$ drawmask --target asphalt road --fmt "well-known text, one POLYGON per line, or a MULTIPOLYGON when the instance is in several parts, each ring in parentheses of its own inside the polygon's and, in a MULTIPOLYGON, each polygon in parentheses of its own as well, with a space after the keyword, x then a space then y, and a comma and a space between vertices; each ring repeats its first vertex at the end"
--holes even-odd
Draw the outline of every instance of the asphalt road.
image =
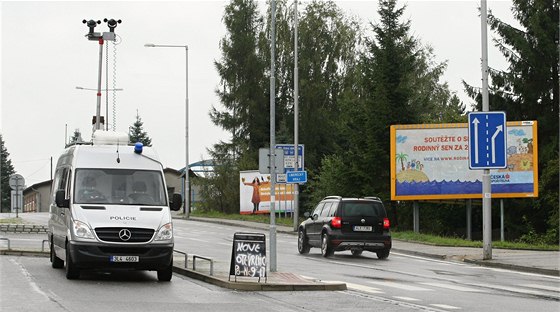
MULTIPOLYGON (((481 267, 460 262, 436 260, 396 253, 392 253, 387 260, 378 260, 374 253, 365 253, 360 257, 353 257, 349 252, 337 253, 330 259, 322 258, 318 249, 314 249, 306 256, 298 254, 296 236, 278 233, 277 238, 277 260, 279 272, 289 272, 325 281, 341 281, 347 283, 348 291, 278 292, 247 292, 227 290, 176 274, 170 283, 158 283, 155 272, 86 272, 79 280, 70 281, 65 278, 63 270, 52 269, 47 258, 33 257, 0 256, 0 311, 96 311, 109 309, 115 311, 193 310, 200 311, 325 311, 369 311, 375 310, 394 311, 560 311, 560 279, 557 277, 481 267)), ((261 232, 268 236, 268 232, 189 220, 175 220, 176 249, 214 258, 217 270, 227 270, 230 262, 233 233, 238 232, 261 232)), ((43 235, 20 237, 31 245, 44 239, 43 235)))

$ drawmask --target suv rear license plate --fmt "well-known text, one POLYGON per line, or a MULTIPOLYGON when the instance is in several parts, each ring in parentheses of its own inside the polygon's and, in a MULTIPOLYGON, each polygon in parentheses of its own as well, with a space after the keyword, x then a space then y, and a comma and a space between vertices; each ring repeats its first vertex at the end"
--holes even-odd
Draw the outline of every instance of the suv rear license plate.
POLYGON ((372 226, 354 226, 354 231, 372 231, 372 226))
POLYGON ((139 256, 111 256, 110 258, 110 262, 139 262, 139 256))

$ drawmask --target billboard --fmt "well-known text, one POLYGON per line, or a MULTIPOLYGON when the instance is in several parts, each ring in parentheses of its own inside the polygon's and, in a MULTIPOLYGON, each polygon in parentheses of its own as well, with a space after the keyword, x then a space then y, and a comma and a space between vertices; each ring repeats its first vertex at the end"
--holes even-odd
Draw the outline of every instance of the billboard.
MULTIPOLYGON (((270 174, 262 174, 257 170, 250 171, 240 171, 240 214, 268 214, 270 211, 271 190, 270 185, 270 174)), ((275 211, 278 213, 293 212, 293 197, 294 189, 292 184, 276 184, 275 191, 275 211)))
MULTIPOLYGON (((483 170, 469 170, 469 140, 467 123, 449 124, 392 125, 390 134, 391 148, 391 200, 398 200, 461 199, 482 198, 482 178, 483 170)), ((490 170, 491 186, 492 197, 497 198, 532 197, 538 197, 538 186, 537 121, 522 121, 520 122, 507 122, 507 168, 490 170)))

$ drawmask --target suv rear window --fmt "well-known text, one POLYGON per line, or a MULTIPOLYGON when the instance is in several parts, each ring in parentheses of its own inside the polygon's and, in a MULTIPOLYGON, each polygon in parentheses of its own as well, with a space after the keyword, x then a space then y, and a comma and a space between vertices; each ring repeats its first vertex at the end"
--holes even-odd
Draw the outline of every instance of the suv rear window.
POLYGON ((385 217, 385 209, 381 203, 373 202, 342 202, 342 216, 345 217, 385 217))

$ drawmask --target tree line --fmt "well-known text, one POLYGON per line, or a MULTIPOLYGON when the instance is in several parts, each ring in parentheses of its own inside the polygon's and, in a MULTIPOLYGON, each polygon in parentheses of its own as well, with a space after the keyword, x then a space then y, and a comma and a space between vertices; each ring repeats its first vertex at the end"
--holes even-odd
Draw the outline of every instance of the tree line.
MULTIPOLYGON (((406 5, 399 6, 395 0, 379 0, 377 21, 364 26, 354 17, 346 15, 333 1, 312 1, 298 12, 299 121, 299 142, 305 145, 305 164, 310 180, 302 189, 300 199, 304 210, 309 210, 318 200, 327 195, 359 196, 378 195, 388 204, 393 223, 404 229, 410 229, 412 224, 411 203, 390 203, 390 125, 399 124, 443 123, 466 122, 466 106, 441 78, 446 69, 446 62, 437 62, 432 48, 412 34, 410 21, 404 18, 406 5), (373 36, 366 36, 366 30, 372 30, 373 36)), ((508 120, 537 120, 539 124, 539 199, 507 199, 506 227, 511 237, 532 241, 558 242, 558 1, 548 0, 523 1, 514 0, 512 12, 523 28, 517 29, 489 13, 489 25, 496 38, 494 42, 511 65, 506 71, 490 70, 490 109, 507 111, 508 120)), ((255 0, 233 0, 225 8, 223 20, 227 32, 220 42, 221 58, 214 63, 221 80, 216 91, 221 103, 210 110, 212 122, 227 131, 232 137, 215 145, 208 151, 215 163, 214 173, 199 182, 206 199, 200 209, 235 213, 239 211, 238 171, 258 168, 258 149, 269 145, 270 53, 270 0, 266 5, 267 11, 263 13, 255 0)), ((294 47, 294 12, 291 1, 277 0, 276 5, 275 114, 276 142, 292 144, 294 123, 293 95, 294 47)), ((464 227, 464 207, 432 202, 422 209, 421 229, 439 234, 457 235, 457 228, 464 227)), ((481 90, 464 81, 464 86, 474 103, 472 109, 481 110, 481 90)))

